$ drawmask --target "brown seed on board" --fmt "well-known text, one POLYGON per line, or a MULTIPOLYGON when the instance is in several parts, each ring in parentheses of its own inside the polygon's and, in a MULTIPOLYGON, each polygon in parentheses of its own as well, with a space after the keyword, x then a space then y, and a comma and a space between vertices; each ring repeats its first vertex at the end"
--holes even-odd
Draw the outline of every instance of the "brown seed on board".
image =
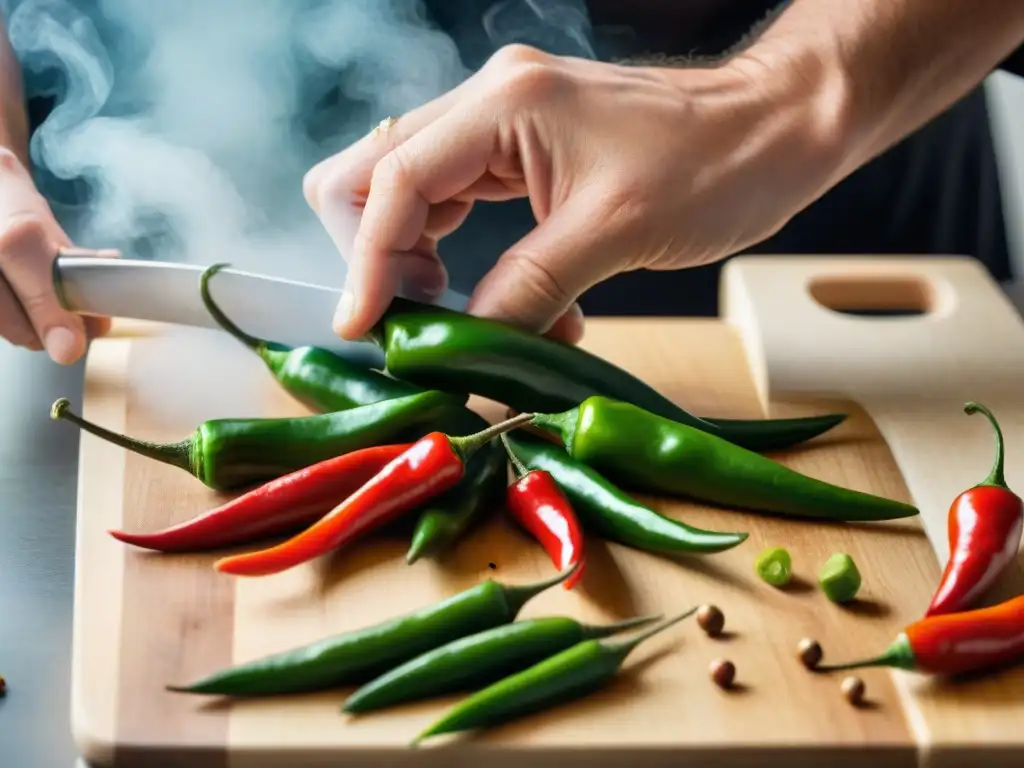
POLYGON ((735 678, 736 669, 734 664, 727 660, 719 659, 712 662, 709 669, 711 677, 715 684, 724 689, 727 689, 731 687, 735 678))
POLYGON ((702 630, 709 636, 716 637, 720 635, 724 627, 725 616, 720 609, 713 605, 703 605, 698 610, 696 615, 697 621, 702 630))
POLYGON ((859 706, 864 702, 865 685, 859 677, 853 676, 848 676, 842 681, 841 688, 843 694, 847 701, 854 706, 859 706))
POLYGON ((0 675, 0 697, 6 696, 7 688, 6 681, 2 675, 0 675))
POLYGON ((798 653, 801 661, 805 667, 812 670, 816 668, 823 658, 823 652, 819 643, 811 638, 803 638, 798 645, 798 653))

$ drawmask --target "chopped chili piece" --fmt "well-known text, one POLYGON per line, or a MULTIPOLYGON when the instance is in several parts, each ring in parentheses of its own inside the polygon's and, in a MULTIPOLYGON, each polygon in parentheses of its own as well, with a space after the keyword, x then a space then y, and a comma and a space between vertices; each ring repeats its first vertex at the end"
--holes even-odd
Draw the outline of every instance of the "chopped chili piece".
POLYGON ((236 575, 259 576, 277 573, 333 551, 371 530, 381 527, 456 484, 464 475, 466 462, 475 452, 500 435, 529 419, 529 414, 523 414, 469 436, 451 437, 439 432, 433 432, 420 439, 312 526, 274 547, 220 559, 214 565, 218 571, 236 575))
POLYGON ((761 552, 755 561, 755 571, 761 579, 772 586, 779 587, 785 586, 790 581, 792 574, 792 560, 789 552, 784 547, 770 547, 761 552))
POLYGON ((862 577, 852 557, 844 553, 835 553, 826 560, 819 572, 819 583, 828 600, 838 603, 847 603, 855 598, 862 584, 862 577))
POLYGON ((501 438, 512 463, 517 479, 507 488, 506 503, 513 518, 541 543, 558 569, 562 570, 579 563, 572 578, 563 583, 564 589, 572 589, 582 576, 585 565, 583 533, 573 508, 549 473, 541 469, 528 470, 511 450, 502 434, 501 438))
POLYGON ((1004 440, 999 424, 991 412, 981 404, 969 402, 963 407, 967 414, 982 413, 989 421, 994 431, 996 443, 994 461, 987 479, 958 495, 948 511, 947 524, 950 554, 938 587, 926 612, 926 616, 957 612, 974 606, 999 577, 1016 561, 1024 524, 1024 506, 1020 497, 1007 487, 1004 475, 1004 440))

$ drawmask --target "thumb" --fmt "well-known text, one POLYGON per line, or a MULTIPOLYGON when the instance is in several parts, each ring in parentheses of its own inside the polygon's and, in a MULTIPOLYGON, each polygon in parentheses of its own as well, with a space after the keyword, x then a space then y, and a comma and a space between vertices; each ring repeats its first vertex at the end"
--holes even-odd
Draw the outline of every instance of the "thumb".
POLYGON ((468 313, 498 320, 538 333, 548 333, 557 321, 568 313, 571 318, 576 312, 575 301, 583 292, 616 272, 616 243, 620 238, 614 237, 607 226, 594 225, 603 220, 588 206, 570 203, 559 208, 552 215, 504 253, 476 287, 467 306, 468 313))

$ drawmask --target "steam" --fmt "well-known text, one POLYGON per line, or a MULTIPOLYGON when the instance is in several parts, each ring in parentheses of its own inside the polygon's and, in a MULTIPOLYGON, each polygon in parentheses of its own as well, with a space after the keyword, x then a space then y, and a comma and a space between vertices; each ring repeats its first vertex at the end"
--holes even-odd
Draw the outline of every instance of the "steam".
MULTIPOLYGON (((30 79, 58 71, 55 108, 34 136, 31 151, 34 164, 62 185, 85 182, 90 193, 69 212, 71 238, 85 246, 122 248, 127 255, 206 264, 224 260, 246 269, 328 284, 342 283, 345 263, 302 197, 301 178, 313 164, 361 137, 386 115, 398 115, 450 89, 469 74, 451 37, 429 25, 420 2, 403 0, 97 0, 98 16, 91 19, 65 0, 13 0, 6 22, 15 49, 30 79)), ((554 51, 593 57, 583 0, 548 2, 502 0, 485 12, 478 33, 491 50, 515 40, 554 51)))

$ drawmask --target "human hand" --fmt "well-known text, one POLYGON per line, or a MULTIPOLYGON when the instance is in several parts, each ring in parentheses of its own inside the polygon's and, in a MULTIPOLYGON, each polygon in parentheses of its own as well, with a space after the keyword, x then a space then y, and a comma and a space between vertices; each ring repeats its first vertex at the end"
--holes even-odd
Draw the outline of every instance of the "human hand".
POLYGON ((66 310, 60 305, 53 286, 52 265, 59 250, 70 247, 69 239, 57 222, 45 200, 36 189, 28 172, 12 152, 0 147, 0 336, 15 345, 38 351, 44 349, 55 362, 68 365, 79 359, 84 352, 88 339, 104 334, 110 328, 107 318, 83 318, 66 310))
POLYGON ((448 93, 408 113, 310 170, 303 185, 306 198, 342 251, 352 247, 346 284, 334 328, 343 338, 358 338, 381 316, 403 278, 435 294, 445 287, 445 273, 437 257, 436 243, 466 220, 474 201, 529 197, 538 226, 504 253, 471 295, 468 311, 543 332, 549 329, 573 342, 582 334, 582 317, 573 302, 589 287, 619 272, 640 269, 670 270, 711 263, 769 236, 825 189, 837 161, 833 104, 806 85, 739 58, 717 68, 680 70, 637 68, 552 56, 521 45, 501 49, 480 71, 448 93))

